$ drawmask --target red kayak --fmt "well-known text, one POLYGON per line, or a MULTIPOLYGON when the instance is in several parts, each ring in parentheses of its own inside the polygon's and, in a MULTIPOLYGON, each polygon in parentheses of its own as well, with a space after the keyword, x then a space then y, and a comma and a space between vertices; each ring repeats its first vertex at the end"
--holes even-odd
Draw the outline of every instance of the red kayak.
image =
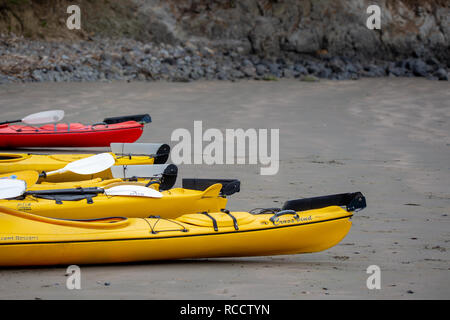
POLYGON ((23 125, 16 125, 6 124, 0 125, 0 148, 52 147, 106 147, 115 142, 120 143, 131 143, 136 141, 142 135, 144 124, 150 122, 152 118, 148 115, 107 118, 101 123, 90 125, 84 125, 79 123, 61 124, 49 124, 39 127, 23 125))

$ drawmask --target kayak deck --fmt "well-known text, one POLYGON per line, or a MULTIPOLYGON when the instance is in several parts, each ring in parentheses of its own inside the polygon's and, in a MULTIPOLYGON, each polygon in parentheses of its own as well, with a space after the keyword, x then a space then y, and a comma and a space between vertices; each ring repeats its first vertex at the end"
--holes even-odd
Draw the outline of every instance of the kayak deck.
POLYGON ((0 125, 0 147, 5 148, 44 147, 102 147, 109 146, 111 142, 130 143, 135 142, 142 134, 144 124, 134 121, 128 121, 119 123, 90 125, 84 125, 79 123, 46 125, 40 127, 36 127, 23 125, 0 125))

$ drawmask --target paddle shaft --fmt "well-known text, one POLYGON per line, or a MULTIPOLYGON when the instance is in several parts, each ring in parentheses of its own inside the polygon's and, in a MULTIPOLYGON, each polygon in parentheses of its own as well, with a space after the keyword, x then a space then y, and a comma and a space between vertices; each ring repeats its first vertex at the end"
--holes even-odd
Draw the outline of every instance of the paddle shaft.
POLYGON ((104 189, 95 187, 89 187, 87 188, 82 188, 60 189, 40 190, 28 191, 23 194, 25 195, 45 195, 66 194, 95 194, 104 193, 104 189))
POLYGON ((63 173, 69 170, 63 170, 64 168, 63 169, 55 170, 56 171, 46 172, 44 171, 39 174, 39 177, 42 178, 46 178, 48 176, 60 173, 63 173))
POLYGON ((18 120, 16 120, 10 121, 0 122, 0 125, 15 123, 23 122, 22 121, 22 119, 18 120))

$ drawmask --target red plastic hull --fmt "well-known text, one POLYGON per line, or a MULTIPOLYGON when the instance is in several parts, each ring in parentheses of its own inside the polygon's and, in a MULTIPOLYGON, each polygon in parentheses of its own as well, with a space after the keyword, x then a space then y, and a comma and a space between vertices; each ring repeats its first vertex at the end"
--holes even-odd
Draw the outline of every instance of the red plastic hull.
POLYGON ((105 147, 114 142, 125 143, 132 143, 139 139, 143 132, 143 124, 133 121, 108 125, 86 126, 79 124, 71 124, 72 128, 67 129, 68 125, 57 125, 56 131, 53 125, 48 125, 40 128, 36 128, 24 126, 0 126, 0 148, 15 148, 38 147, 105 147))

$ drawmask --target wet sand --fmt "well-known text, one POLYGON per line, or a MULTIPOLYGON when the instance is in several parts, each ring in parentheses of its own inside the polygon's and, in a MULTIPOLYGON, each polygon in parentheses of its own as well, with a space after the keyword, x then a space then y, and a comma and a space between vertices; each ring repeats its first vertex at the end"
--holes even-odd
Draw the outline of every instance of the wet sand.
POLYGON ((354 215, 352 230, 340 244, 324 252, 300 255, 248 258, 206 259, 198 260, 81 267, 82 277, 81 290, 66 290, 65 267, 0 269, 0 299, 304 299, 450 299, 449 243, 450 239, 450 87, 448 83, 418 79, 392 79, 387 78, 352 81, 325 81, 310 83, 288 80, 272 82, 245 81, 239 82, 147 83, 77 83, 57 84, 47 83, 0 86, 0 108, 3 119, 15 119, 30 113, 51 109, 66 109, 65 121, 95 123, 108 116, 144 113, 150 113, 154 122, 147 126, 140 142, 170 142, 171 132, 178 127, 193 131, 193 120, 203 120, 203 128, 280 128, 280 170, 276 176, 259 176, 259 165, 180 165, 177 186, 183 177, 239 178, 242 183, 241 192, 229 197, 229 209, 236 210, 280 206, 285 200, 336 193, 360 191, 367 197, 368 208, 354 215), (381 270, 381 290, 369 290, 366 286, 366 268, 377 264, 381 270))

